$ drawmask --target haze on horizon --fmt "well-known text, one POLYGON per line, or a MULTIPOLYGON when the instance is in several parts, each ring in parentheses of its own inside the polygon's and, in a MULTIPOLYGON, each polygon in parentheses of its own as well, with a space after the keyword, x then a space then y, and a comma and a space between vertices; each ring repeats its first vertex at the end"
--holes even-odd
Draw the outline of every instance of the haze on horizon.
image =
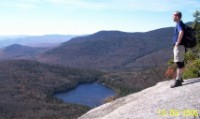
POLYGON ((98 31, 105 30, 118 30, 128 32, 143 32, 165 27, 175 26, 172 20, 172 13, 177 10, 181 11, 183 14, 183 22, 193 21, 192 13, 200 8, 200 0, 148 0, 144 1, 138 0, 77 0, 15 0, 10 1, 6 0, 0 0, 0 14, 1 18, 0 25, 0 35, 35 35, 58 34, 71 34, 75 35, 82 34, 90 34, 98 31))

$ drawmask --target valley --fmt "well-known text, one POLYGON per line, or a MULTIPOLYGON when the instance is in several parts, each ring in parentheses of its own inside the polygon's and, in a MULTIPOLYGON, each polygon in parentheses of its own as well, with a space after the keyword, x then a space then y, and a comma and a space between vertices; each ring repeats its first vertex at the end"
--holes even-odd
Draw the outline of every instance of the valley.
POLYGON ((164 76, 166 68, 166 63, 171 57, 171 33, 172 28, 164 28, 142 33, 129 33, 118 31, 102 31, 89 35, 76 37, 64 42, 57 46, 49 47, 34 47, 29 45, 13 44, 0 49, 0 61, 1 101, 0 103, 1 107, 1 117, 8 118, 22 119, 31 118, 48 118, 48 119, 68 117, 70 119, 76 118, 91 109, 90 107, 78 104, 68 102, 64 102, 55 98, 53 95, 57 93, 70 90, 76 88, 79 84, 96 82, 107 86, 111 88, 115 91, 116 95, 106 99, 106 102, 111 101, 124 96, 141 90, 154 85, 159 82, 167 79, 164 76))

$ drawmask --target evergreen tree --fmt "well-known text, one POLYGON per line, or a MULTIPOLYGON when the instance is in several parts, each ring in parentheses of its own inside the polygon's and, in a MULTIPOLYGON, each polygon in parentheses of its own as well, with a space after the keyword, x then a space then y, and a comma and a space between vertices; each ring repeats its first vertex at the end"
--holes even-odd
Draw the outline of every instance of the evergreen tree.
POLYGON ((194 53, 195 56, 196 54, 196 58, 200 58, 200 11, 196 10, 193 14, 194 20, 193 28, 195 29, 196 34, 196 38, 198 42, 197 46, 194 50, 195 55, 194 53))
POLYGON ((196 10, 193 14, 194 19, 193 26, 194 29, 196 34, 197 43, 198 43, 196 47, 192 49, 191 49, 187 52, 185 56, 186 62, 186 69, 184 73, 184 78, 187 78, 200 77, 200 58, 199 60, 200 56, 200 11, 196 10))

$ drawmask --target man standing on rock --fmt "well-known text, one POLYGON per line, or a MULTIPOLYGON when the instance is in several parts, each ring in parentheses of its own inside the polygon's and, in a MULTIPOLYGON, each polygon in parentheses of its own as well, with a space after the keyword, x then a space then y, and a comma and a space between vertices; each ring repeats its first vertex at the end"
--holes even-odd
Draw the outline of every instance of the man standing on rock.
POLYGON ((174 32, 173 39, 174 49, 173 47, 174 59, 175 64, 176 62, 177 68, 177 72, 176 79, 171 86, 171 88, 177 87, 178 86, 182 86, 183 78, 182 80, 182 75, 184 68, 184 61, 185 49, 183 37, 184 33, 184 25, 182 21, 181 22, 182 13, 178 11, 176 11, 173 15, 173 21, 176 22, 176 26, 174 32))

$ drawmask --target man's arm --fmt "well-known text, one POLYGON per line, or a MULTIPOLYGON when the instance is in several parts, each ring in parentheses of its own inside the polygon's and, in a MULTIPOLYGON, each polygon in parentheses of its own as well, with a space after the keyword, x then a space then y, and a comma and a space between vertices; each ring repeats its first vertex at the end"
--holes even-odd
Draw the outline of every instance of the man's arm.
POLYGON ((184 31, 182 29, 179 33, 177 41, 175 46, 177 46, 181 43, 184 33, 184 31))

